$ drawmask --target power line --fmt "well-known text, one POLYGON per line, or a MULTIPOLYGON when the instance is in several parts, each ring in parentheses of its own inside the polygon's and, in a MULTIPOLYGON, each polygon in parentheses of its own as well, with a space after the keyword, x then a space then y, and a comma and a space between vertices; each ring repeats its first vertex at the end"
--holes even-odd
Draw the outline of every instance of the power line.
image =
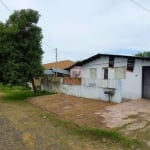
POLYGON ((134 0, 130 0, 130 1, 139 7, 146 11, 150 13, 150 9, 147 8, 143 6, 134 0))
POLYGON ((48 43, 44 42, 43 41, 42 46, 43 44, 47 46, 47 48, 52 49, 54 49, 54 47, 50 46, 48 43))
POLYGON ((0 3, 11 13, 12 13, 11 9, 9 9, 7 5, 3 2, 1 1, 3 0, 0 0, 0 3))

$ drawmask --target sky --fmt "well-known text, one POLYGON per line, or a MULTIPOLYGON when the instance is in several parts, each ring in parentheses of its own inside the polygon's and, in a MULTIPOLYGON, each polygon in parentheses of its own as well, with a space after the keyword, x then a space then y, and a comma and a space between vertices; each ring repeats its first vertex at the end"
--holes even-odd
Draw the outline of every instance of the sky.
POLYGON ((42 28, 43 37, 42 44, 42 48, 44 52, 43 59, 43 63, 56 62, 56 53, 55 49, 57 48, 58 56, 58 61, 65 60, 79 61, 80 60, 85 59, 98 53, 116 54, 129 55, 133 55, 138 52, 146 51, 150 50, 150 0, 23 0, 0 0, 5 6, 0 3, 0 21, 5 22, 8 18, 11 13, 15 10, 25 9, 30 8, 38 11, 41 16, 39 20, 38 26, 42 28), (140 6, 136 5, 139 4, 140 6))

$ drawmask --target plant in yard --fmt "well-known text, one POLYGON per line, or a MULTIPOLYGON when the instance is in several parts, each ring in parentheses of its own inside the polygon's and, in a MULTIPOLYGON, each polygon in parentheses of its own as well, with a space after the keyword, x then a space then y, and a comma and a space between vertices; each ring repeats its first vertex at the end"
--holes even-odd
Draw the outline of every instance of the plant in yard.
POLYGON ((43 51, 41 47, 42 34, 42 30, 41 29, 37 24, 40 16, 38 12, 34 10, 30 9, 23 9, 19 11, 14 11, 14 13, 10 15, 8 20, 4 23, 0 23, 0 64, 1 62, 0 69, 0 76, 1 82, 4 84, 17 85, 24 85, 29 81, 31 81, 35 94, 37 93, 36 87, 34 82, 34 78, 42 74, 43 70, 41 63, 43 51))

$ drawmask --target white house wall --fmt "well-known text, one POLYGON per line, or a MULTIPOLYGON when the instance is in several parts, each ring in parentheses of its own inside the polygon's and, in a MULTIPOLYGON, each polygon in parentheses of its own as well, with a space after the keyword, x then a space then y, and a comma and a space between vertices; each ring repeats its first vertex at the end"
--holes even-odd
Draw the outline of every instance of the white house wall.
MULTIPOLYGON (((137 59, 135 60, 134 71, 132 72, 126 70, 126 77, 127 78, 119 80, 121 81, 121 86, 117 86, 120 87, 116 89, 116 93, 114 96, 115 98, 116 95, 121 95, 121 100, 122 99, 137 99, 142 97, 142 66, 150 66, 150 61, 146 61, 139 59, 137 59)), ((102 72, 104 67, 108 67, 109 57, 105 56, 106 57, 101 57, 84 65, 83 65, 82 69, 83 71, 82 78, 90 78, 89 73, 89 69, 92 68, 97 68, 97 79, 99 79, 103 80, 103 74, 102 72)), ((121 57, 116 57, 115 60, 114 67, 121 67, 123 66, 127 68, 127 58, 121 57)), ((105 98, 102 93, 98 92, 102 94, 99 95, 94 92, 98 90, 97 89, 94 91, 93 92, 90 86, 89 88, 89 92, 86 94, 84 94, 89 96, 92 95, 91 97, 101 97, 105 99, 105 98), (93 96, 94 95, 96 96, 93 96)), ((115 73, 114 68, 109 68, 108 73, 108 80, 112 80, 115 79, 115 73)), ((93 89, 95 88, 93 87, 92 87, 93 89)), ((100 91, 100 88, 99 90, 100 91)))
POLYGON ((97 68, 97 79, 102 79, 103 78, 102 75, 102 69, 100 68, 108 67, 108 62, 109 60, 108 59, 110 58, 106 57, 102 57, 99 59, 97 59, 84 65, 82 68, 83 72, 82 70, 82 78, 90 78, 89 73, 89 69, 92 68, 97 68))
MULTIPOLYGON (((99 100, 98 99, 106 101, 110 101, 109 100, 109 98, 107 94, 104 94, 104 92, 103 88, 99 87, 88 87, 84 86, 80 85, 82 86, 68 85, 62 85, 61 92, 62 92, 66 94, 75 96, 80 97, 82 97, 95 99, 99 100)), ((114 96, 110 98, 111 101, 115 102, 120 103, 122 98, 121 97, 120 91, 118 90, 117 90, 114 96)), ((118 82, 117 84, 117 88, 120 89, 121 87, 121 82, 118 82)))
MULTIPOLYGON (((108 67, 109 58, 107 57, 102 57, 99 59, 97 59, 82 66, 82 82, 81 86, 69 85, 63 85, 63 87, 62 92, 67 94, 82 97, 97 99, 100 99, 106 101, 108 101, 109 98, 107 94, 104 94, 104 88, 110 87, 111 88, 115 88, 115 94, 111 97, 111 101, 120 103, 122 99, 122 84, 121 80, 114 80, 114 69, 109 68, 109 80, 103 80, 103 72, 102 68, 107 67, 108 67), (96 80, 90 79, 89 69, 91 68, 97 68, 97 76, 96 80), (90 82, 95 84, 95 86, 89 86, 89 84, 90 82)), ((119 65, 121 66, 120 63, 119 65)))
POLYGON ((133 72, 127 71, 126 74, 126 79, 122 80, 122 97, 126 99, 137 99, 142 97, 142 67, 145 66, 150 66, 150 62, 149 61, 139 60, 141 59, 136 59, 135 62, 134 70, 133 72))

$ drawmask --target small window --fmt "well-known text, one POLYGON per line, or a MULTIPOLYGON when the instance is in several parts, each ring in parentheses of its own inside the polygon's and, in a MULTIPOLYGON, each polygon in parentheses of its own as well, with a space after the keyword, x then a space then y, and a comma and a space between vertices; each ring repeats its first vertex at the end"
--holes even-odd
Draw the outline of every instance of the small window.
POLYGON ((90 70, 90 78, 92 79, 96 79, 97 77, 97 69, 95 68, 90 68, 89 72, 90 70))
POLYGON ((116 67, 115 70, 115 79, 125 79, 126 77, 126 69, 123 65, 123 67, 116 67))
POLYGON ((103 68, 103 76, 106 81, 108 78, 108 68, 103 68))
POLYGON ((129 71, 133 72, 134 70, 135 59, 133 58, 128 58, 127 63, 127 71, 129 71))
POLYGON ((114 56, 109 56, 109 67, 112 68, 114 67, 114 56))

